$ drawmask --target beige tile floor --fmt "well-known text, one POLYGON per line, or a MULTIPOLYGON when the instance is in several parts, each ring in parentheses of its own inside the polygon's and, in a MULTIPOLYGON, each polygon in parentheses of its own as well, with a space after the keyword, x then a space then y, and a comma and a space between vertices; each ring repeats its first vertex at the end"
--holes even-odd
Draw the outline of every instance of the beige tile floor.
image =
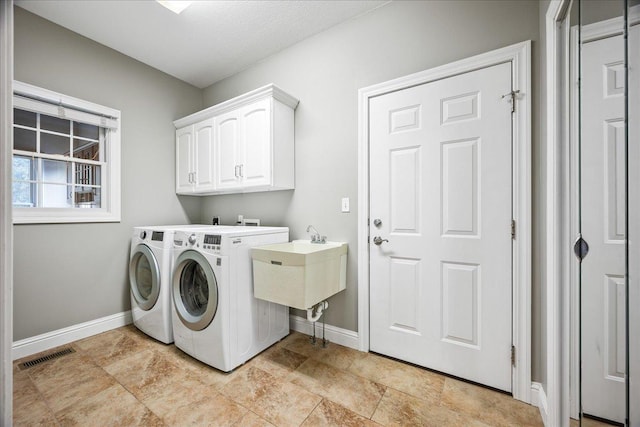
POLYGON ((77 352, 22 370, 14 363, 14 425, 81 426, 414 426, 542 426, 538 408, 517 401, 506 395, 373 354, 363 353, 331 343, 325 348, 310 345, 306 334, 294 333, 229 374, 222 373, 185 355, 173 345, 164 345, 147 337, 131 325, 72 343, 77 352))

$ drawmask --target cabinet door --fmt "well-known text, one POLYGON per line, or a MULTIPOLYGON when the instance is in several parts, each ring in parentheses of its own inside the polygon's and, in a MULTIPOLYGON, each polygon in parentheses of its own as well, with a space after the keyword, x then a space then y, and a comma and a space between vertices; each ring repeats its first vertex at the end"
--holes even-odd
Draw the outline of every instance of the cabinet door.
POLYGON ((215 188, 214 175, 213 144, 214 140, 213 135, 213 119, 209 119, 194 125, 195 150, 194 157, 194 170, 195 192, 204 192, 213 190, 215 188))
POLYGON ((176 193, 181 194, 193 192, 193 153, 194 141, 193 126, 187 126, 187 127, 176 130, 176 193))
POLYGON ((214 166, 215 172, 215 185, 217 190, 240 188, 242 184, 240 178, 239 146, 241 138, 240 116, 237 111, 233 111, 214 118, 215 146, 214 166))
POLYGON ((265 99, 250 105, 242 109, 242 134, 243 140, 241 145, 242 165, 240 172, 241 173, 244 187, 252 187, 268 185, 272 184, 272 158, 271 99, 265 99))

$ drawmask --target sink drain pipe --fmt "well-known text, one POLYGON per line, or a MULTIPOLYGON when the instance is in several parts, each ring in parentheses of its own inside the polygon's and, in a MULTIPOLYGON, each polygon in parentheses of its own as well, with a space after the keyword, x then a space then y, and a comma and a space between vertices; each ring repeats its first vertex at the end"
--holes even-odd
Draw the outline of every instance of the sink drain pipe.
POLYGON ((328 303, 327 301, 323 301, 319 303, 312 307, 307 309, 307 320, 314 323, 317 322, 322 315, 324 311, 328 308, 328 303), (315 313, 314 315, 314 311, 315 309, 315 313))
MULTIPOLYGON (((307 310, 307 320, 312 323, 313 335, 310 340, 313 345, 317 344, 316 343, 315 323, 319 320, 323 313, 328 307, 328 301, 323 301, 308 309, 307 310)), ((324 349, 327 345, 327 341, 325 338, 325 323, 323 318, 322 327, 322 345, 324 349)))

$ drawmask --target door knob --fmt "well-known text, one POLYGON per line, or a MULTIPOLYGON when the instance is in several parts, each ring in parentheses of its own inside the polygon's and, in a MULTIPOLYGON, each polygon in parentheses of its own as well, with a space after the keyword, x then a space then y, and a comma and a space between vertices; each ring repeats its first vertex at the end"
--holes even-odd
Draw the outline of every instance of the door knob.
POLYGON ((380 245, 384 242, 389 242, 389 240, 387 239, 383 239, 379 236, 375 236, 373 240, 373 243, 379 246, 380 245))
POLYGON ((589 251, 589 246, 586 240, 585 241, 580 233, 578 237, 575 242, 573 247, 574 253, 580 262, 582 262, 584 258, 585 258, 589 251))

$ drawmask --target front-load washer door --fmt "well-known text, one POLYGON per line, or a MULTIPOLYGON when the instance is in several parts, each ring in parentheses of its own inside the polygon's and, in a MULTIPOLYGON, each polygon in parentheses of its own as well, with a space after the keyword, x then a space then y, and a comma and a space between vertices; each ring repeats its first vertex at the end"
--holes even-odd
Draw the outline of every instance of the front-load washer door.
POLYGON ((156 303, 158 299, 160 291, 160 269, 156 258, 152 251, 147 245, 140 244, 135 247, 130 257, 129 272, 131 291, 138 305, 141 309, 146 311, 151 309, 156 303))
POLYGON ((201 253, 193 250, 187 250, 179 255, 176 261, 173 277, 173 298, 175 310, 184 325, 193 331, 199 331, 207 327, 215 317, 218 304, 218 288, 216 278, 210 264, 201 253))

